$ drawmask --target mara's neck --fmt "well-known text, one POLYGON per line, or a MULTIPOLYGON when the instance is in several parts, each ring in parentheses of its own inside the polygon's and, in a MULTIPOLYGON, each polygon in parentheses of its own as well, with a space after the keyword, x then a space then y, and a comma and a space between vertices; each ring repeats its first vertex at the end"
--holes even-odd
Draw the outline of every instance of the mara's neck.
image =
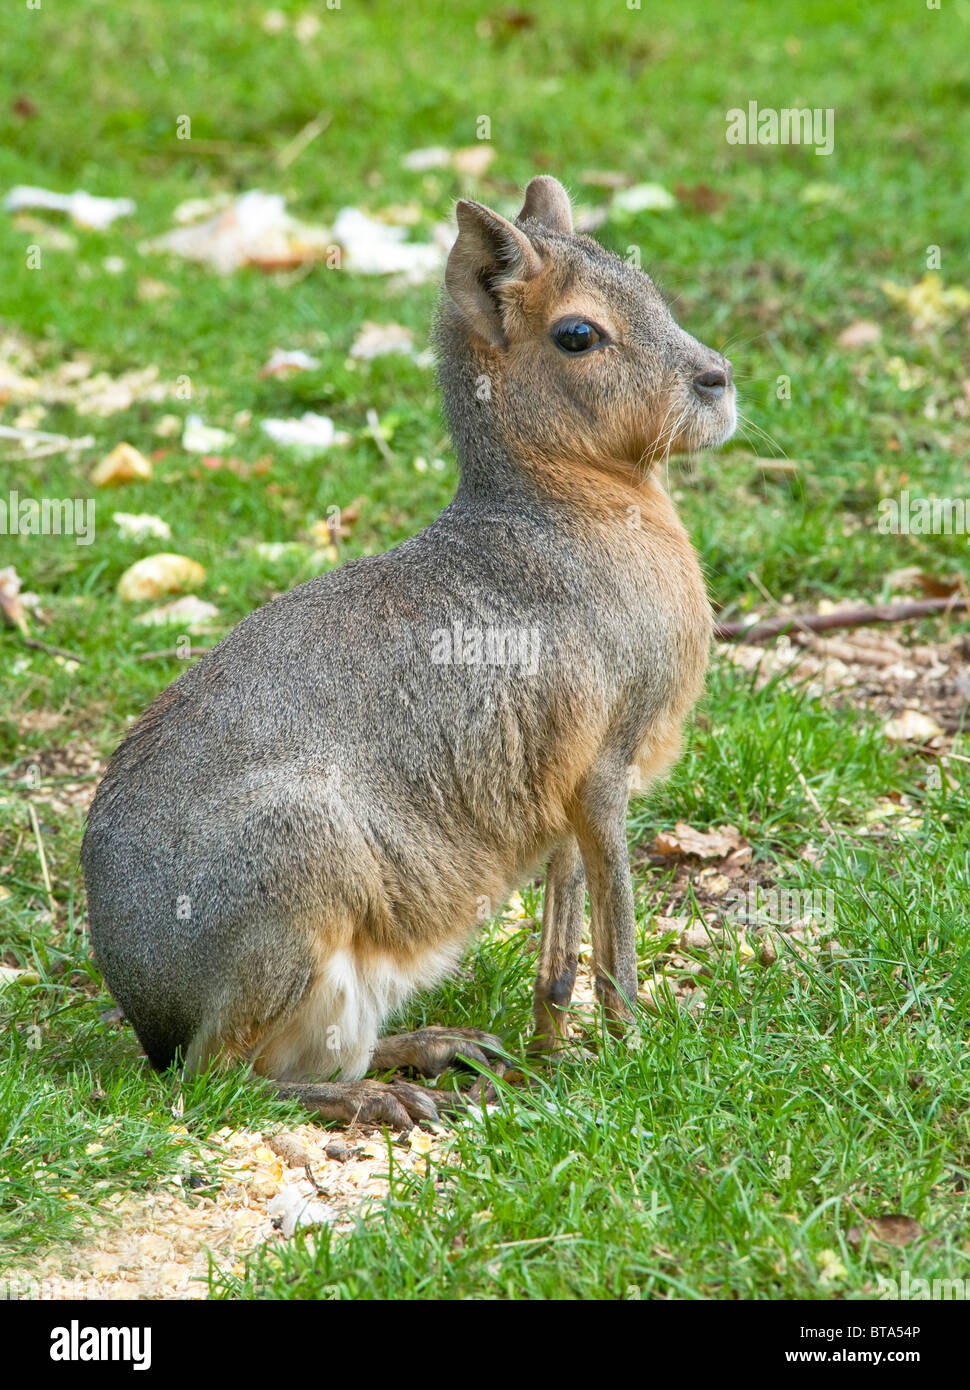
POLYGON ((515 456, 504 439, 492 407, 490 379, 453 326, 439 322, 436 333, 439 358, 438 376, 446 415, 462 476, 455 503, 462 505, 532 508, 542 504, 575 510, 587 522, 597 519, 635 525, 638 513, 678 524, 672 504, 652 464, 638 470, 634 462, 594 461, 581 455, 558 457, 530 453, 526 460, 515 456))

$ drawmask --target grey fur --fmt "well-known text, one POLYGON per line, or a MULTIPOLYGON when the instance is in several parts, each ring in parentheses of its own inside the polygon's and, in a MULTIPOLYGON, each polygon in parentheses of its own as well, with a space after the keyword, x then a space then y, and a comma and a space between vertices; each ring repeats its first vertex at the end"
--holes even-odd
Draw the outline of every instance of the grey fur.
MULTIPOLYGON (((654 752, 681 721, 701 685, 711 619, 699 572, 652 466, 656 424, 670 402, 688 414, 671 447, 729 433, 732 421, 689 393, 691 376, 720 359, 678 329, 647 278, 586 239, 558 233, 530 216, 518 224, 544 267, 529 283, 513 281, 497 259, 479 268, 486 315, 494 310, 502 342, 488 342, 445 294, 436 331, 440 381, 463 476, 456 496, 429 528, 387 553, 349 562, 258 609, 160 695, 116 751, 92 806, 82 852, 95 957, 153 1064, 162 1068, 180 1056, 197 1066, 219 1052, 249 1058, 293 1084, 303 1080, 313 1049, 315 990, 338 1012, 371 969, 377 1014, 453 961, 484 917, 551 856, 553 864, 535 1003, 539 1035, 562 1032, 550 1016, 571 994, 584 899, 581 853, 589 886, 598 990, 615 1017, 636 993, 632 894, 624 828, 631 766, 651 777, 674 754, 654 752), (622 345, 582 366, 540 337, 525 339, 515 295, 598 297, 623 322, 622 345), (473 634, 512 631, 513 645, 491 661, 473 634), (635 536, 613 495, 614 488, 645 503, 635 536), (584 491, 569 496, 573 460, 584 491), (588 503, 602 475, 604 506, 588 503), (462 651, 447 651, 457 625, 462 651)), ((316 1079, 361 1077, 375 1041, 340 1036, 316 1079)), ((561 220, 564 190, 537 189, 530 204, 561 220)), ((476 204, 462 212, 483 244, 476 204)))

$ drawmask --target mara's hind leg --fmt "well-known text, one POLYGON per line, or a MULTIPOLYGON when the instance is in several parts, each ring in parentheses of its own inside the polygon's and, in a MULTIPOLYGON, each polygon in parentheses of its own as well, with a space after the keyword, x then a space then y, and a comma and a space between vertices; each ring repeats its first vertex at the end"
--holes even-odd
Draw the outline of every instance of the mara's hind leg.
POLYGON ((550 858, 546 878, 539 964, 534 993, 535 1032, 529 1048, 532 1053, 555 1052, 569 1040, 567 1012, 575 984, 584 919, 586 884, 583 863, 575 837, 570 836, 558 844, 550 858))
POLYGON ((389 1071, 407 1067, 434 1076, 461 1057, 488 1065, 487 1051, 502 1050, 499 1040, 473 1029, 428 1029, 378 1040, 378 1030, 386 1013, 401 1004, 409 991, 406 975, 361 963, 352 949, 340 948, 321 956, 312 977, 295 1006, 262 1041, 254 1058, 255 1071, 272 1080, 280 1097, 295 1099, 324 1119, 408 1129, 416 1122, 437 1120, 443 1109, 456 1107, 457 1098, 443 1091, 434 1092, 403 1080, 380 1081, 363 1079, 367 1070, 389 1071))
POLYGON ((385 1125, 396 1130, 410 1130, 415 1123, 438 1121, 440 1113, 453 1098, 444 1093, 436 1093, 417 1085, 402 1081, 383 1083, 373 1080, 351 1082, 277 1081, 274 1086, 280 1098, 296 1100, 323 1119, 370 1125, 385 1125))
POLYGON ((489 1068, 499 1075, 503 1074, 505 1049, 500 1039, 476 1028, 431 1026, 408 1033, 385 1036, 377 1042, 371 1061, 371 1069, 381 1072, 397 1069, 409 1069, 430 1077, 436 1077, 455 1063, 470 1062, 489 1068))

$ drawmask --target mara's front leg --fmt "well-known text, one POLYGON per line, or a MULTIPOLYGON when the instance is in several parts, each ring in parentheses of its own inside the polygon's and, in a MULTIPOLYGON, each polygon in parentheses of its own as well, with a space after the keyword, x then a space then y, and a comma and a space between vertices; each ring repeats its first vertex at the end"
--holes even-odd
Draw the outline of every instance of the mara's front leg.
POLYGON ((625 775, 605 769, 593 775, 583 793, 575 827, 586 873, 590 899, 595 991, 613 1031, 619 1031, 631 1017, 631 1008, 638 995, 634 901, 626 829, 628 793, 625 775))
POLYGON ((535 1032, 529 1050, 538 1054, 556 1051, 568 1040, 567 1010, 572 997, 578 965, 578 954, 582 936, 586 895, 586 882, 579 846, 571 834, 555 847, 547 868, 539 961, 534 993, 535 1032))

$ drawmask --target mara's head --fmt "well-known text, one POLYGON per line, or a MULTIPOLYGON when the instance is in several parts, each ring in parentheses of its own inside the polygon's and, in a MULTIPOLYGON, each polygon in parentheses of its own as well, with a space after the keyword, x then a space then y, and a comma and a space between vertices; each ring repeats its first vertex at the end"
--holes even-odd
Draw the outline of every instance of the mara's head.
POLYGON ((633 474, 671 453, 714 447, 732 435, 737 420, 731 363, 681 330, 649 277, 584 235, 574 234, 569 196, 557 180, 542 175, 529 182, 521 212, 513 223, 477 202, 457 203, 458 236, 448 259, 438 333, 440 371, 453 430, 468 437, 484 408, 511 454, 567 462, 572 458, 623 474, 633 474))

